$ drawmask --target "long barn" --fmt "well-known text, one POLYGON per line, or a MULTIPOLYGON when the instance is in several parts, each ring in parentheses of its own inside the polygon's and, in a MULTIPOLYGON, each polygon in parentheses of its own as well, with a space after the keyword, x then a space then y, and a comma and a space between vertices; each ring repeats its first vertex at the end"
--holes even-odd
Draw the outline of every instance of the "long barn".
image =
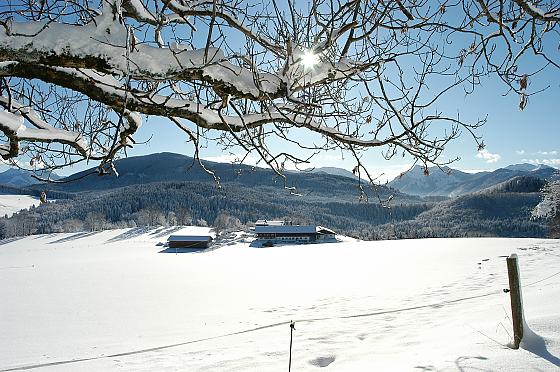
POLYGON ((182 235, 174 234, 170 235, 167 241, 170 248, 208 248, 210 245, 213 239, 210 235, 182 235))

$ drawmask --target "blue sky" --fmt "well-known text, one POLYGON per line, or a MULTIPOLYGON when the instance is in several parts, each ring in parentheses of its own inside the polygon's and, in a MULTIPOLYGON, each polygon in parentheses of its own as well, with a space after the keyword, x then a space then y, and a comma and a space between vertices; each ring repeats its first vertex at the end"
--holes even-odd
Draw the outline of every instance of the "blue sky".
MULTIPOLYGON (((481 117, 487 116, 487 124, 476 133, 484 140, 486 147, 482 152, 478 152, 478 145, 466 131, 460 138, 449 144, 445 151, 443 160, 461 157, 450 167, 466 171, 491 170, 517 163, 537 163, 560 167, 560 86, 557 78, 558 70, 548 68, 529 80, 529 91, 533 92, 549 86, 545 91, 531 97, 528 105, 523 112, 519 110, 519 97, 515 94, 504 95, 509 88, 495 76, 488 77, 478 86, 473 94, 466 96, 461 88, 452 91, 439 101, 436 108, 450 114, 459 112, 464 120, 474 122, 481 117)), ((186 143, 186 136, 165 119, 159 118, 150 118, 138 133, 137 140, 140 142, 152 138, 147 144, 136 146, 128 155, 139 155, 167 151, 193 155, 192 145, 186 143)), ((373 175, 385 174, 380 180, 391 179, 412 165, 414 159, 397 156, 388 161, 383 158, 379 149, 371 149, 363 157, 363 161, 373 175)), ((312 166, 333 166, 352 169, 356 163, 348 156, 344 157, 338 152, 320 153, 313 160, 312 166)), ((235 158, 235 154, 226 153, 214 144, 201 151, 201 157, 216 161, 226 161, 235 158)), ((531 65, 534 61, 530 58, 520 64, 520 69, 534 70, 536 65, 531 65)), ((306 139, 313 138, 314 134, 297 132, 306 139)), ((555 45, 549 52, 557 53, 555 45)))
MULTIPOLYGON (((470 95, 466 96, 461 89, 457 89, 440 100, 436 107, 449 113, 460 112, 462 118, 468 121, 475 121, 480 117, 488 116, 487 124, 476 133, 483 138, 486 147, 483 152, 478 152, 476 143, 467 132, 446 147, 443 160, 461 157, 450 167, 466 171, 491 170, 517 163, 542 163, 560 168, 560 86, 557 79, 558 71, 550 68, 528 82, 530 91, 536 91, 554 82, 547 90, 529 98, 530 102, 522 113, 519 109, 519 98, 516 94, 503 95, 508 88, 495 77, 488 78, 470 95)), ((135 137, 138 144, 127 152, 128 157, 168 151, 193 156, 193 145, 187 142, 187 137, 168 120, 157 117, 151 117, 144 121, 143 125, 135 137)), ((380 180, 391 179, 411 166, 413 158, 396 156, 391 161, 384 160, 379 149, 371 149, 363 157, 363 162, 374 175, 385 174, 380 180)), ((343 157, 338 152, 320 153, 313 160, 312 165, 316 167, 331 166, 351 169, 356 165, 349 156, 343 157)), ((236 157, 210 142, 208 147, 201 150, 201 157, 216 161, 227 161, 236 157)), ((72 174, 96 163, 67 169, 58 172, 63 175, 72 174)), ((314 134, 297 132, 307 138, 313 138, 314 134)), ((256 158, 249 158, 249 163, 256 161, 256 158)))
MULTIPOLYGON (((487 146, 484 152, 478 154, 476 142, 466 133, 449 145, 443 155, 448 159, 460 156, 460 160, 450 166, 454 168, 469 171, 492 170, 512 164, 528 162, 546 164, 560 168, 560 88, 558 84, 549 87, 546 91, 531 97, 529 104, 523 112, 518 109, 519 98, 516 94, 503 95, 506 90, 505 86, 495 79, 487 79, 473 94, 466 96, 460 90, 446 97, 439 105, 458 110, 464 118, 473 120, 487 114, 488 118, 487 124, 478 131, 487 146)), ((192 155, 193 149, 192 144, 187 144, 185 135, 165 119, 153 117, 146 121, 137 136, 138 143, 150 139, 148 143, 137 146, 127 153, 130 156, 167 151, 192 155)), ((388 178, 392 178, 412 164, 412 159, 397 157, 389 161, 383 159, 378 150, 372 149, 364 157, 364 162, 374 174, 385 173, 388 178)), ((349 157, 343 159, 338 152, 319 154, 313 161, 314 166, 334 166, 350 169, 355 165, 349 157)), ((202 150, 201 156, 210 160, 226 161, 235 157, 216 146, 211 144, 208 148, 202 150)), ((549 72, 530 82, 535 87, 543 87, 554 80, 549 72)))

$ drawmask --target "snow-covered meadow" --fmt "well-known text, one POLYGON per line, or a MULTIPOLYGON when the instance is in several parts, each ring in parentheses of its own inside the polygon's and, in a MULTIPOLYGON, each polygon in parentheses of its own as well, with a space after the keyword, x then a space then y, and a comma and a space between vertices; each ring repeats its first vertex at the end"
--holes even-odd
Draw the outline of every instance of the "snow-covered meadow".
POLYGON ((311 371, 321 369, 336 371, 419 371, 423 370, 470 371, 474 370, 497 371, 559 370, 560 361, 560 241, 529 239, 442 239, 360 242, 346 238, 342 243, 264 248, 253 248, 242 239, 211 250, 186 253, 166 253, 157 243, 165 240, 172 230, 127 229, 101 232, 31 236, 0 245, 0 371, 36 369, 44 371, 287 371, 290 335, 289 321, 294 320, 292 371, 311 371), (519 254, 527 324, 538 335, 529 337, 521 350, 507 348, 511 338, 509 295, 502 291, 508 287, 505 255, 519 254))
POLYGON ((0 195, 0 216, 4 216, 6 215, 11 216, 15 213, 23 209, 27 209, 33 206, 39 206, 40 202, 39 198, 27 195, 0 195))

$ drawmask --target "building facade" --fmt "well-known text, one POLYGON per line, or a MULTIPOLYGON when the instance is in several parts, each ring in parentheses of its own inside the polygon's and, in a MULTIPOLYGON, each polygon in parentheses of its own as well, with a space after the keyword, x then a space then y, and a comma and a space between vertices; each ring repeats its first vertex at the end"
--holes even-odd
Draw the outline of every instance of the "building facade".
POLYGON ((270 221, 273 223, 267 224, 257 221, 255 228, 255 234, 257 239, 263 241, 263 244, 268 242, 273 244, 276 243, 291 243, 296 244, 315 243, 335 241, 335 232, 330 229, 321 226, 313 225, 290 225, 283 223, 280 224, 281 221, 270 221))

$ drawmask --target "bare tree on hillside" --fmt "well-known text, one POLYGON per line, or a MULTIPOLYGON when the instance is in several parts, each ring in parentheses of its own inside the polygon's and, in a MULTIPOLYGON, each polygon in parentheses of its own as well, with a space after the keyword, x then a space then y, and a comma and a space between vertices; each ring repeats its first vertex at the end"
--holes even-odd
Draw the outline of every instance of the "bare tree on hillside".
POLYGON ((14 214, 10 219, 6 220, 6 236, 27 236, 33 234, 37 231, 37 214, 32 211, 22 210, 14 214))
POLYGON ((138 226, 148 226, 152 227, 165 225, 166 221, 164 214, 157 207, 153 206, 152 207, 144 208, 132 214, 133 218, 138 226))
POLYGON ((102 213, 98 212, 89 212, 86 216, 84 222, 84 227, 91 232, 100 231, 104 229, 107 222, 105 217, 102 213))
POLYGON ((175 212, 177 225, 191 225, 192 223, 192 215, 190 211, 187 207, 179 207, 175 212))
POLYGON ((67 219, 62 222, 62 223, 60 227, 61 232, 73 233, 83 231, 84 227, 84 222, 78 219, 67 219))
POLYGON ((195 157, 209 140, 229 151, 242 151, 241 161, 251 154, 281 174, 288 163, 297 165, 308 162, 311 156, 326 150, 340 150, 356 158, 356 172, 369 177, 360 160, 365 150, 378 147, 386 158, 408 154, 424 165, 448 163, 440 157, 447 144, 463 132, 472 136, 480 149, 485 145, 475 132, 485 121, 483 111, 479 120, 467 121, 453 109, 440 106, 441 98, 453 90, 471 94, 485 76, 497 76, 513 94, 519 95, 519 109, 524 109, 531 95, 546 87, 538 83, 537 74, 550 69, 558 75, 560 63, 558 50, 560 10, 559 0, 531 1, 527 0, 387 1, 292 1, 221 0, 207 1, 171 0, 55 0, 43 1, 5 0, 0 7, 0 155, 5 159, 26 159, 32 169, 52 169, 84 161, 97 161, 99 173, 116 172, 111 162, 135 144, 135 135, 145 117, 158 116, 181 129, 194 145, 195 157))
POLYGON ((220 212, 217 216, 212 225, 217 237, 218 236, 226 232, 227 232, 242 228, 242 224, 239 219, 228 214, 224 212, 220 212))
POLYGON ((171 211, 167 213, 167 214, 165 217, 167 226, 176 226, 177 224, 177 217, 175 212, 171 211))

